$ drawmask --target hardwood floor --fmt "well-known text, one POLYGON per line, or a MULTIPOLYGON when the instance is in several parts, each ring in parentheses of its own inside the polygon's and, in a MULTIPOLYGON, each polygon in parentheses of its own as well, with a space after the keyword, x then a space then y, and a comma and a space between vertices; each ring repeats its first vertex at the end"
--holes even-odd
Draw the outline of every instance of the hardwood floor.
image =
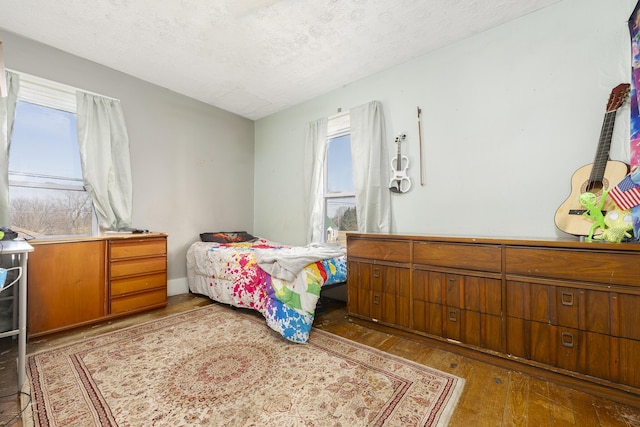
MULTIPOLYGON (((322 305, 323 311, 316 316, 316 327, 359 342, 458 376, 466 380, 465 387, 450 423, 451 426, 619 426, 640 426, 640 402, 635 406, 621 404, 512 370, 475 360, 431 346, 423 340, 410 338, 372 328, 350 320, 346 313, 344 303, 328 300, 322 305)), ((27 352, 32 353, 72 342, 211 303, 208 299, 199 296, 184 294, 170 297, 167 307, 101 324, 34 340, 28 343, 27 352)), ((22 426, 21 419, 11 421, 19 414, 20 406, 16 388, 17 378, 16 371, 17 343, 10 338, 2 338, 0 342, 0 397, 0 427, 7 425, 22 426)))

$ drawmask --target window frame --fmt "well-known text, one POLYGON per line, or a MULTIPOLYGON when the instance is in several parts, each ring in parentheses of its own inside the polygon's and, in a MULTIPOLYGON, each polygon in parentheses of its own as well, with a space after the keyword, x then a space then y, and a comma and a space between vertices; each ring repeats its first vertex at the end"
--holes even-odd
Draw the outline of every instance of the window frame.
MULTIPOLYGON (((349 112, 344 112, 328 117, 325 153, 325 159, 323 167, 323 229, 323 242, 328 243, 328 226, 326 222, 327 216, 327 210, 328 200, 332 199, 347 198, 353 197, 355 202, 355 187, 353 192, 328 192, 328 180, 329 170, 328 153, 331 140, 348 135, 351 135, 350 118, 349 112)), ((336 243, 341 241, 336 233, 336 243)))

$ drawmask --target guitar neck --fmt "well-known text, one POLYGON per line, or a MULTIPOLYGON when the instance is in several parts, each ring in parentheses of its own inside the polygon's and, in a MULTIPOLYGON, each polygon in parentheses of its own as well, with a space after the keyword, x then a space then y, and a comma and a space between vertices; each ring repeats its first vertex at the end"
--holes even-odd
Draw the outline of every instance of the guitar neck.
POLYGON ((598 183, 602 182, 609 157, 611 143, 617 110, 613 110, 606 113, 604 118, 600 136, 599 143, 589 180, 589 183, 598 183))

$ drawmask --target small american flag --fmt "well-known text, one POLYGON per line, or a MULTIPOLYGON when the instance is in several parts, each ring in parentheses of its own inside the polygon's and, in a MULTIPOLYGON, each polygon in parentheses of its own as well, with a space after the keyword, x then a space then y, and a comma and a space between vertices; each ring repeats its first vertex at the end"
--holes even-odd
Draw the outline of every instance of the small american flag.
POLYGON ((610 190, 608 194, 611 198, 621 210, 627 210, 640 204, 640 186, 636 185, 631 179, 630 176, 626 176, 617 186, 610 190))

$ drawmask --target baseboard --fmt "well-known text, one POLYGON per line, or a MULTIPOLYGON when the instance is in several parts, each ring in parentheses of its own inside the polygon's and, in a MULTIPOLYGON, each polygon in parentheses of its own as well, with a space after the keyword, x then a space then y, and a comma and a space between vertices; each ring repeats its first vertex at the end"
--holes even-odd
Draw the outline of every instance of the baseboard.
POLYGON ((170 296, 187 293, 189 292, 187 277, 181 278, 168 280, 167 285, 167 295, 170 296))

